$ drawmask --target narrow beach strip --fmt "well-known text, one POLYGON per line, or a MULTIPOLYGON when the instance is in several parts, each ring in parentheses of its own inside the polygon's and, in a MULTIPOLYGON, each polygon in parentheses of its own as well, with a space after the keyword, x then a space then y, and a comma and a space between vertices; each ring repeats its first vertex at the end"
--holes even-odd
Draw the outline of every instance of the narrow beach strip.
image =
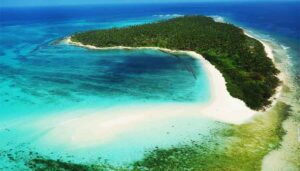
MULTIPOLYGON (((198 106, 197 111, 202 115, 213 119, 218 121, 235 124, 241 124, 247 121, 254 116, 257 111, 252 110, 246 106, 242 100, 232 97, 227 90, 225 80, 221 73, 208 61, 204 57, 197 53, 193 51, 179 51, 156 47, 138 47, 136 48, 119 46, 113 47, 101 48, 89 45, 84 45, 78 42, 72 42, 70 37, 64 39, 66 43, 73 45, 90 49, 99 50, 144 50, 142 49, 158 50, 169 53, 174 54, 185 54, 199 60, 201 64, 204 68, 208 75, 211 87, 211 94, 212 96, 209 102, 205 105, 201 104, 194 104, 198 106)), ((188 108, 187 111, 188 114, 188 108)))

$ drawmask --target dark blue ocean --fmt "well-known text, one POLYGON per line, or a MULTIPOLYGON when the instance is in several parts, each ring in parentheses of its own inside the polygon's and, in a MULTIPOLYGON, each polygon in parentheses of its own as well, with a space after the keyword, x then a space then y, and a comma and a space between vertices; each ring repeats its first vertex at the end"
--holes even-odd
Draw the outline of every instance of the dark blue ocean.
MULTIPOLYGON (((131 24, 137 24, 161 17, 172 17, 172 15, 205 15, 225 17, 227 21, 237 24, 248 29, 252 29, 269 36, 279 42, 286 47, 290 47, 289 52, 292 56, 296 71, 299 76, 299 64, 300 40, 300 23, 298 21, 300 17, 299 11, 300 9, 300 1, 291 1, 273 2, 226 2, 196 3, 165 4, 123 5, 82 6, 60 7, 43 7, 21 8, 1 8, 0 13, 1 29, 6 26, 41 24, 50 25, 56 25, 48 34, 52 36, 49 40, 55 40, 55 38, 59 38, 63 35, 68 35, 75 32, 99 28, 113 27, 117 25, 109 25, 109 23, 125 21, 124 25, 131 20, 131 24), (63 23, 73 23, 73 27, 69 25, 62 28, 63 23), (75 25, 82 20, 85 24, 75 25)), ((119 22, 117 26, 123 26, 119 22)))
POLYGON ((105 159, 116 163, 131 162, 142 158, 144 150, 156 147, 167 147, 207 136, 211 130, 222 126, 212 120, 189 118, 183 118, 179 120, 163 120, 157 125, 143 125, 149 129, 142 131, 134 131, 130 134, 118 135, 117 139, 109 143, 104 142, 100 145, 89 144, 93 148, 85 149, 86 142, 81 142, 85 137, 70 137, 66 134, 58 136, 59 131, 56 127, 58 123, 58 115, 61 120, 65 118, 80 117, 84 113, 96 110, 108 110, 107 115, 111 107, 139 105, 145 105, 149 107, 162 104, 206 103, 211 97, 208 77, 198 61, 185 55, 172 55, 157 51, 147 50, 127 51, 117 50, 103 51, 89 50, 69 45, 61 41, 66 37, 78 32, 95 29, 102 29, 147 23, 171 18, 184 15, 205 15, 213 17, 219 21, 232 23, 244 28, 261 39, 275 42, 288 57, 288 69, 292 76, 295 86, 300 84, 300 2, 228 2, 161 4, 94 5, 90 6, 72 6, 11 8, 3 8, 0 1, 0 167, 7 169, 21 167, 25 154, 16 162, 3 155, 16 150, 36 152, 54 159, 60 156, 76 155, 83 157, 71 159, 77 161, 90 162, 97 159, 101 153, 105 159), (84 146, 73 146, 73 142, 84 146), (174 122, 178 127, 173 130, 174 122), (166 131, 170 135, 164 137, 166 131), (138 140, 133 134, 140 136, 138 140), (62 144, 66 141, 72 144, 62 144))

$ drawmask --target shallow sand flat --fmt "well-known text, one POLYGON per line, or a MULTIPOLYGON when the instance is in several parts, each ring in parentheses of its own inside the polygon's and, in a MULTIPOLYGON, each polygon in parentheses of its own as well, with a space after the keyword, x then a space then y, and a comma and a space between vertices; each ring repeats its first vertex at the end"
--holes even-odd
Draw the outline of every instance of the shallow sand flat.
MULTIPOLYGON (((109 108, 104 110, 94 109, 90 109, 86 111, 73 111, 45 117, 39 120, 32 126, 38 129, 44 130, 48 130, 46 134, 36 142, 41 144, 45 143, 48 145, 71 150, 90 149, 101 147, 106 150, 107 154, 113 153, 114 150, 110 151, 108 145, 124 141, 130 142, 129 136, 133 141, 131 142, 137 146, 148 144, 144 142, 137 143, 136 136, 145 137, 143 139, 147 139, 147 137, 151 137, 154 143, 144 147, 151 148, 155 143, 155 139, 161 139, 158 137, 164 137, 169 131, 164 125, 181 127, 175 131, 182 130, 181 135, 175 133, 173 138, 177 136, 191 139, 197 135, 194 132, 186 133, 187 138, 183 136, 187 130, 197 128, 201 134, 209 133, 209 130, 215 129, 214 122, 218 121, 233 124, 241 124, 250 120, 258 112, 250 109, 246 106, 244 102, 238 99, 231 97, 226 88, 226 83, 221 73, 212 65, 200 55, 191 51, 176 51, 153 47, 137 48, 123 47, 99 48, 92 46, 86 46, 79 43, 70 42, 70 38, 65 40, 66 43, 98 50, 117 49, 147 49, 158 50, 170 53, 177 53, 186 54, 194 58, 198 59, 208 75, 212 93, 211 99, 206 103, 177 103, 153 104, 129 105, 109 108), (189 127, 193 121, 199 123, 200 127, 189 127), (186 120, 184 124, 179 122, 186 120)), ((264 44, 268 56, 272 58, 272 51, 268 45, 264 44)), ((157 145, 163 142, 156 142, 157 145)), ((180 143, 182 140, 177 139, 180 143)), ((120 144, 116 146, 124 146, 120 144)))
MULTIPOLYGON (((268 171, 279 170, 298 170, 297 166, 299 166, 298 162, 300 159, 299 153, 300 148, 300 144, 297 136, 299 123, 292 117, 297 117, 297 113, 292 110, 292 114, 287 120, 282 123, 285 131, 287 131, 283 138, 280 148, 272 151, 264 157, 262 165, 262 170, 268 171)), ((247 35, 260 41, 264 46, 265 50, 268 55, 272 60, 278 69, 281 71, 278 77, 283 84, 276 89, 276 94, 272 97, 273 101, 271 106, 274 106, 278 99, 288 104, 293 106, 297 111, 299 107, 298 103, 295 106, 293 99, 294 95, 289 92, 284 92, 283 89, 284 86, 290 87, 294 89, 291 74, 289 70, 290 68, 290 62, 288 59, 287 49, 279 45, 275 42, 268 40, 258 38, 255 34, 245 33, 247 35), (276 62, 276 59, 280 59, 280 62, 276 62)))
POLYGON ((274 55, 274 60, 277 67, 281 72, 279 77, 282 82, 281 92, 278 96, 279 100, 284 102, 287 104, 291 105, 290 115, 287 120, 282 123, 284 129, 286 133, 283 137, 280 148, 272 151, 267 155, 265 157, 262 164, 262 170, 268 171, 279 170, 299 170, 300 152, 300 143, 298 139, 299 120, 296 119, 299 118, 299 104, 297 99, 295 99, 297 91, 297 86, 294 86, 293 78, 292 73, 290 70, 291 69, 288 52, 286 51, 287 49, 281 46, 276 42, 268 40, 261 40, 265 45, 269 46, 272 51, 274 55), (288 91, 283 89, 284 86, 289 87, 288 91))
MULTIPOLYGON (((188 118, 194 118, 198 120, 210 120, 236 124, 241 124, 251 119, 257 112, 250 109, 241 100, 231 97, 226 88, 225 81, 221 73, 212 65, 200 55, 191 51, 174 51, 166 49, 151 47, 147 48, 137 48, 140 49, 151 49, 164 51, 170 53, 183 53, 199 60, 201 64, 204 68, 208 75, 211 87, 211 99, 206 103, 201 102, 189 103, 148 104, 117 107, 113 107, 106 110, 92 109, 85 111, 74 111, 70 113, 62 113, 58 115, 50 116, 46 116, 45 118, 38 120, 34 126, 43 130, 49 130, 39 142, 51 142, 54 144, 61 146, 67 146, 70 148, 80 148, 93 147, 113 141, 121 135, 123 135, 134 130, 142 130, 144 126, 148 123, 159 126, 161 121, 170 119, 179 120, 183 117, 188 118)), ((134 49, 136 48, 122 47, 108 48, 110 49, 134 49)), ((75 44, 66 39, 67 43, 75 44)), ((98 49, 98 48, 91 46, 88 48, 98 49)), ((75 43, 77 45, 83 46, 82 44, 75 43)))
MULTIPOLYGON (((109 108, 105 110, 93 109, 86 111, 75 111, 47 116, 37 121, 33 127, 42 130, 50 130, 37 141, 37 144, 46 145, 51 148, 63 148, 72 151, 77 151, 96 148, 95 152, 102 150, 101 154, 111 159, 115 157, 117 162, 120 151, 115 149, 119 146, 125 147, 124 142, 130 142, 140 149, 133 149, 132 145, 127 146, 127 152, 122 151, 122 155, 128 155, 135 151, 139 155, 144 154, 141 149, 153 148, 157 145, 161 147, 164 143, 166 148, 179 143, 184 143, 185 140, 191 140, 199 138, 198 134, 210 136, 210 132, 223 124, 215 123, 218 121, 228 123, 239 124, 243 123, 251 119, 253 115, 258 112, 249 109, 241 100, 231 97, 226 88, 225 81, 221 73, 212 65, 200 55, 194 52, 178 51, 152 47, 148 48, 136 48, 139 49, 145 49, 158 50, 170 53, 175 53, 186 54, 194 58, 198 59, 208 75, 211 88, 211 98, 208 102, 180 103, 129 105, 109 108), (115 151, 119 151, 118 154, 112 155, 115 151), (177 127, 172 130, 168 127, 177 127)), ((110 49, 130 49, 135 50, 135 48, 123 47, 109 48, 110 49)), ((95 49, 99 49, 89 45, 88 48, 95 49)), ((70 38, 65 41, 70 44, 70 38)), ((100 49, 107 50, 105 47, 100 49)), ((81 44, 75 44, 82 46, 81 44)))
MULTIPOLYGON (((257 112, 248 108, 241 100, 231 97, 226 88, 225 80, 220 72, 212 65, 200 55, 191 51, 175 51, 152 47, 147 48, 136 48, 139 49, 147 49, 158 50, 170 53, 177 53, 186 54, 199 60, 209 78, 211 89, 211 99, 205 103, 201 102, 187 103, 167 103, 163 104, 159 103, 153 104, 127 105, 105 109, 100 109, 76 110, 48 115, 42 118, 35 120, 33 124, 28 124, 29 129, 45 131, 43 135, 34 141, 33 145, 40 147, 46 147, 45 154, 50 153, 50 151, 61 151, 78 156, 85 156, 85 158, 93 156, 102 156, 116 162, 123 162, 123 156, 127 156, 125 162, 130 162, 142 158, 145 151, 157 147, 170 147, 179 143, 185 143, 192 140, 204 140, 203 136, 213 136, 210 131, 215 131, 223 125, 217 121, 234 124, 242 124, 250 120, 257 112)), ((127 47, 116 47, 108 49, 136 49, 127 47)), ((92 49, 99 49, 91 46, 92 49)), ((265 50, 269 53, 273 52, 265 50)))
POLYGON ((90 158, 93 160, 100 156, 114 163, 122 163, 127 162, 129 163, 142 158, 147 150, 155 149, 155 147, 166 148, 181 144, 189 144, 192 140, 205 141, 209 137, 213 136, 212 131, 216 131, 224 126, 223 124, 199 115, 198 107, 194 104, 176 104, 154 104, 136 106, 116 107, 104 110, 75 111, 68 113, 55 114, 50 117, 48 116, 27 126, 39 130, 47 130, 49 131, 34 142, 33 146, 43 149, 46 145, 48 150, 45 154, 55 151, 60 150, 64 153, 73 155, 76 162, 83 162, 77 157, 90 158))
POLYGON ((198 120, 205 120, 207 117, 206 113, 211 111, 205 104, 169 104, 161 105, 130 106, 117 108, 117 107, 101 111, 81 112, 85 116, 77 117, 72 117, 72 115, 68 118, 58 115, 52 118, 47 117, 35 123, 34 127, 38 127, 38 129, 46 130, 50 130, 42 139, 42 141, 49 142, 63 146, 66 145, 72 148, 76 148, 91 147, 108 143, 115 140, 121 135, 138 129, 142 130, 145 124, 150 123, 154 125, 160 126, 162 120, 175 119, 190 118, 194 118, 198 120))
POLYGON ((88 45, 84 45, 80 43, 71 41, 69 36, 64 42, 74 45, 92 49, 104 50, 113 49, 133 49, 131 50, 140 49, 149 49, 158 50, 170 53, 177 53, 186 54, 194 58, 198 59, 208 75, 210 81, 212 98, 207 105, 203 106, 204 105, 194 104, 198 106, 197 111, 199 111, 200 115, 204 116, 220 121, 228 123, 240 124, 250 119, 257 111, 252 110, 246 106, 244 102, 238 99, 231 96, 227 90, 225 80, 221 73, 211 64, 204 58, 199 54, 195 52, 191 51, 179 51, 166 49, 162 48, 152 47, 141 47, 135 48, 118 46, 118 47, 99 48, 94 46, 88 45))
MULTIPOLYGON (((45 138, 51 140, 53 137, 57 143, 62 144, 67 144, 71 145, 75 148, 95 146, 100 144, 104 144, 114 140, 119 135, 132 129, 137 129, 144 124, 148 122, 157 121, 164 118, 176 115, 184 112, 184 108, 180 106, 176 105, 154 106, 148 105, 150 106, 138 106, 116 107, 109 109, 100 111, 96 110, 87 112, 85 111, 78 111, 76 112, 81 113, 85 116, 77 117, 72 118, 71 114, 69 118, 63 118, 57 117, 51 118, 51 131, 47 134, 45 138)), ((45 118, 39 122, 39 120, 36 125, 43 129, 44 126, 49 124, 49 118, 45 118)))
MULTIPOLYGON (((262 165, 262 170, 268 171, 281 170, 299 170, 299 166, 300 156, 300 144, 297 136, 298 132, 299 123, 292 117, 299 117, 296 111, 299 110, 299 104, 294 104, 293 97, 295 96, 290 92, 284 92, 283 86, 295 88, 294 85, 290 69, 291 69, 288 52, 286 51, 288 48, 282 45, 278 45, 277 42, 274 42, 268 39, 264 39, 250 31, 244 29, 244 34, 255 39, 259 41, 263 44, 268 57, 271 58, 276 67, 280 70, 278 77, 282 83, 281 86, 278 86, 275 93, 272 98, 272 103, 270 107, 265 111, 270 111, 276 104, 278 100, 286 103, 293 106, 294 108, 292 115, 287 120, 282 123, 285 131, 288 131, 284 136, 279 149, 271 151, 269 154, 264 157, 262 165)), ((224 18, 223 20, 218 22, 224 22, 224 18)), ((216 16, 214 20, 217 20, 216 16)), ((298 90, 292 90, 296 92, 298 90)), ((223 17, 217 16, 219 18, 223 17)))

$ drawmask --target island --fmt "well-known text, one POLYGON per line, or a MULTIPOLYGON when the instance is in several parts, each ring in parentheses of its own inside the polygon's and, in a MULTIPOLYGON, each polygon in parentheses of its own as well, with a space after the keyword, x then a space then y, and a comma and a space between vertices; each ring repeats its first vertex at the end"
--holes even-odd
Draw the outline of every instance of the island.
POLYGON ((231 24, 218 22, 214 21, 211 17, 201 16, 185 16, 141 25, 130 26, 123 28, 114 28, 102 30, 95 30, 73 34, 70 38, 70 41, 80 43, 80 44, 102 48, 113 47, 158 47, 172 50, 187 51, 192 51, 200 54, 220 71, 225 79, 227 89, 230 95, 243 101, 250 108, 254 110, 260 110, 271 104, 271 98, 280 82, 277 76, 279 72, 270 58, 266 54, 263 44, 259 41, 251 37, 246 35, 242 29, 231 24))

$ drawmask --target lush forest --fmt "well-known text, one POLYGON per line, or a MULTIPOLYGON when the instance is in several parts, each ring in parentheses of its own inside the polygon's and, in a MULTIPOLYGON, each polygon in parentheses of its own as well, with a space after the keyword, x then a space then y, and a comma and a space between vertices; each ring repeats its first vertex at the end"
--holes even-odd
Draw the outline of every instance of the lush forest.
POLYGON ((203 16, 185 16, 163 21, 141 25, 132 26, 124 28, 115 28, 104 30, 97 30, 74 34, 71 38, 72 41, 79 42, 88 45, 93 45, 99 47, 126 46, 133 47, 139 47, 154 46, 177 50, 191 50, 203 55, 209 61, 222 73, 225 78, 227 88, 231 95, 244 101, 251 109, 261 109, 270 104, 270 98, 274 93, 279 81, 276 76, 279 72, 275 67, 271 60, 267 57, 262 44, 258 41, 245 35, 241 29, 231 24, 215 22, 212 18, 203 16))

